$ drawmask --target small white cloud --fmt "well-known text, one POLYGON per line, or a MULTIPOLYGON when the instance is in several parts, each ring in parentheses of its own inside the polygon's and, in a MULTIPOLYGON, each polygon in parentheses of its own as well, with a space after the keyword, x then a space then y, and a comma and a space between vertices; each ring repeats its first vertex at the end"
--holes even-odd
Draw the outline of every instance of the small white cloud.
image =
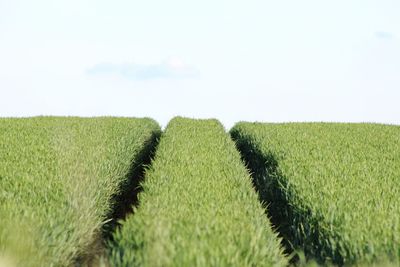
POLYGON ((129 63, 116 64, 112 63, 103 63, 97 64, 87 70, 87 74, 92 75, 105 75, 116 74, 130 80, 138 80, 142 81, 160 79, 190 79, 199 77, 199 71, 195 68, 184 63, 185 62, 178 58, 171 58, 158 64, 147 65, 143 64, 129 63))
POLYGON ((383 31, 377 31, 376 33, 375 31, 375 36, 380 39, 393 39, 393 37, 394 37, 392 33, 383 31))

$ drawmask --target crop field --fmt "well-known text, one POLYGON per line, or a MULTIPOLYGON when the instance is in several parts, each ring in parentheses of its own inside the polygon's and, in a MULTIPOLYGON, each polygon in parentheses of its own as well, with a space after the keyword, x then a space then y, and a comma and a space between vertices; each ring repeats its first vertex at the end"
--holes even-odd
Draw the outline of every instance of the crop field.
POLYGON ((248 123, 243 122, 236 124, 230 132, 253 175, 253 181, 262 201, 268 204, 268 213, 288 245, 296 249, 303 249, 308 257, 315 257, 321 263, 332 262, 339 265, 361 264, 367 266, 381 262, 391 262, 394 267, 400 265, 400 126, 366 124, 302 123, 278 124, 248 123))
POLYGON ((233 142, 217 120, 194 120, 175 117, 168 125, 161 139, 152 165, 146 173, 146 178, 142 186, 144 191, 139 195, 139 205, 132 216, 128 217, 119 230, 114 234, 114 239, 110 247, 110 266, 285 266, 287 262, 280 247, 280 241, 271 229, 270 224, 252 186, 250 177, 233 142))
POLYGON ((117 205, 116 201, 130 182, 131 174, 137 172, 155 144, 157 138, 160 134, 160 127, 153 119, 103 118, 85 118, 37 117, 20 119, 4 118, 0 120, 0 264, 10 266, 71 266, 95 253, 105 225, 110 219, 117 205))
POLYGON ((87 267, 168 266, 322 266, 400 266, 400 126, 371 124, 319 123, 238 123, 227 133, 221 123, 214 119, 202 120, 177 117, 171 120, 163 132, 155 120, 149 119, 107 117, 91 118, 65 117, 36 117, 32 118, 0 118, 0 267, 83 266, 87 267))

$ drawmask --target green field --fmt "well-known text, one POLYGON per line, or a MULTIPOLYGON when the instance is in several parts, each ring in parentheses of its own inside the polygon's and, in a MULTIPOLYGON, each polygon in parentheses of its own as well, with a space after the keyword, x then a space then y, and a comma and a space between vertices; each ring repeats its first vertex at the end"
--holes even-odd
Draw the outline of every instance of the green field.
POLYGON ((104 225, 118 207, 116 201, 126 189, 127 185, 132 184, 131 175, 139 171, 142 163, 149 154, 161 129, 153 119, 102 118, 73 118, 39 117, 23 119, 0 119, 0 264, 5 261, 15 266, 71 266, 75 263, 83 262, 101 250, 101 239, 104 225))
POLYGON ((269 205, 268 212, 283 237, 296 249, 302 249, 310 257, 315 257, 321 262, 333 262, 340 265, 359 264, 370 264, 374 262, 390 261, 396 267, 400 262, 400 127, 374 124, 343 124, 309 123, 277 124, 247 123, 243 122, 236 125, 230 132, 253 174, 254 183, 262 200, 269 205))
POLYGON ((0 118, 0 267, 33 266, 103 266, 286 266, 318 263, 324 266, 400 266, 400 141, 400 126, 372 124, 317 123, 292 123, 280 124, 239 122, 228 133, 217 120, 198 120, 179 117, 172 119, 163 133, 155 120, 111 117, 89 118, 67 117, 36 117, 32 118, 0 118), (310 262, 303 262, 303 253, 310 262))
POLYGON ((241 161, 239 153, 219 122, 215 120, 195 120, 176 118, 169 123, 161 140, 152 165, 147 173, 142 192, 139 196, 139 207, 123 224, 121 229, 115 233, 110 254, 111 266, 285 266, 287 262, 280 248, 280 242, 271 228, 268 220, 252 186, 250 176, 241 161))

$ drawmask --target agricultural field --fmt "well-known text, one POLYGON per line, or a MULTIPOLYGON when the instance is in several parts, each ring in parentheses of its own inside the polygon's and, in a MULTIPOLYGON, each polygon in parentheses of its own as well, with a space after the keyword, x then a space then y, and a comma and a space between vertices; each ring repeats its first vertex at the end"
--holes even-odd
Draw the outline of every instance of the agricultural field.
POLYGON ((277 234, 273 232, 264 210, 252 186, 250 175, 243 164, 234 144, 220 123, 215 120, 191 120, 177 117, 169 123, 162 137, 152 164, 146 173, 146 178, 142 185, 143 192, 139 194, 139 205, 114 234, 109 253, 111 266, 286 266, 287 260, 283 254, 277 234))
POLYGON ((6 118, 0 119, 0 265, 13 266, 73 266, 77 264, 87 264, 91 256, 102 250, 102 238, 104 227, 110 223, 127 186, 134 184, 134 175, 138 175, 143 164, 149 156, 157 141, 160 131, 159 125, 152 119, 105 118, 43 117, 18 119, 6 118))
POLYGON ((274 124, 239 122, 228 133, 217 120, 200 120, 177 117, 171 120, 162 134, 158 123, 151 119, 121 118, 36 117, 32 118, 0 118, 0 267, 37 266, 245 266, 313 266, 317 263, 323 266, 400 266, 400 148, 400 127, 374 124, 307 123, 274 124), (303 252, 310 263, 303 260, 303 252))
POLYGON ((315 258, 321 263, 333 263, 339 265, 356 265, 369 266, 374 263, 377 267, 383 262, 389 262, 394 266, 400 265, 400 126, 395 126, 372 124, 298 123, 280 124, 251 123, 240 122, 231 129, 230 133, 253 175, 253 181, 261 200, 268 205, 268 214, 287 244, 293 248, 303 250, 309 258, 315 258))

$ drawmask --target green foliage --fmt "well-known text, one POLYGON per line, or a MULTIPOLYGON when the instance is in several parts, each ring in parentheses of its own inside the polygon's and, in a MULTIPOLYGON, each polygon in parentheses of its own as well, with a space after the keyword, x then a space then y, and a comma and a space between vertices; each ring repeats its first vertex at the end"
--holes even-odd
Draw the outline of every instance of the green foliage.
POLYGON ((26 119, 0 119, 0 258, 21 266, 70 266, 78 258, 83 258, 97 249, 96 240, 100 239, 102 227, 109 217, 115 204, 113 200, 121 192, 123 185, 129 182, 129 174, 140 166, 146 150, 153 145, 155 137, 161 132, 156 122, 150 119, 106 118, 77 118, 39 117, 26 119))
POLYGON ((283 236, 294 249, 303 249, 309 257, 313 256, 322 262, 332 262, 336 264, 369 264, 375 262, 391 262, 398 266, 400 257, 400 159, 400 127, 374 124, 337 124, 315 123, 267 124, 242 122, 238 124, 231 130, 231 134, 248 165, 254 174, 254 182, 262 200, 269 204, 269 214, 283 236))
POLYGON ((239 153, 219 122, 215 120, 193 120, 175 117, 168 125, 159 145, 152 165, 146 174, 146 179, 143 184, 143 191, 139 196, 140 205, 115 234, 110 250, 110 261, 112 266, 284 266, 287 262, 280 248, 280 241, 271 229, 270 224, 251 184, 251 179, 240 158, 239 153))

